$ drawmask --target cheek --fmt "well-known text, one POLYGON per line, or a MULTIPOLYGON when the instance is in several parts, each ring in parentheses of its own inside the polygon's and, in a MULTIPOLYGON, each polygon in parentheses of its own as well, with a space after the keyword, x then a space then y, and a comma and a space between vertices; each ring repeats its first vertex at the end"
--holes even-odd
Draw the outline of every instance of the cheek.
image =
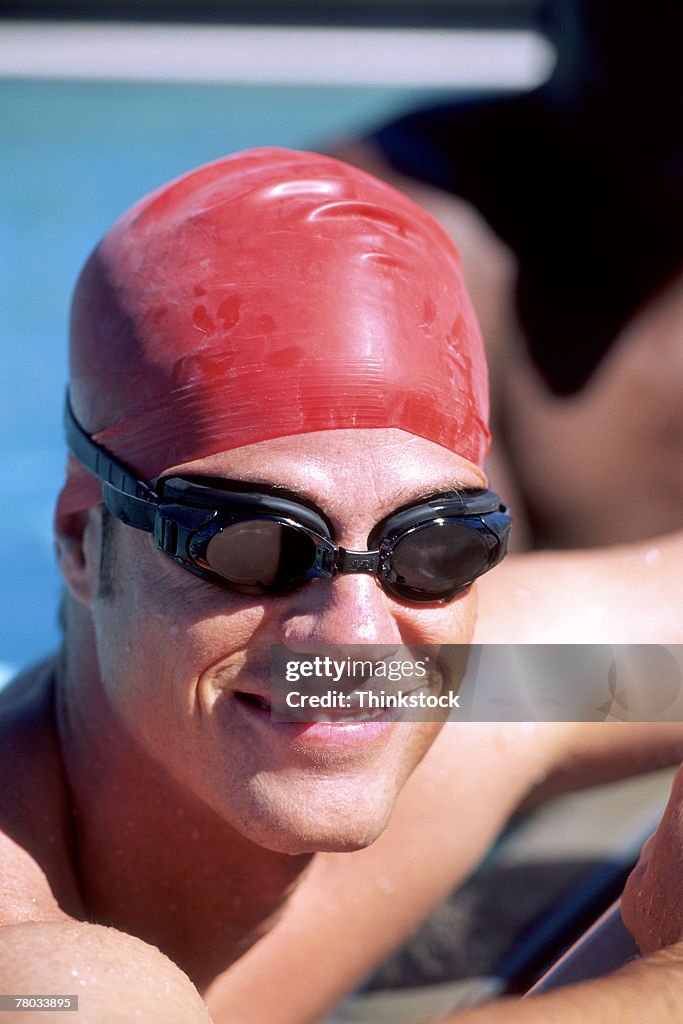
POLYGON ((417 766, 423 759, 434 743, 443 728, 444 722, 415 722, 400 723, 397 728, 397 734, 404 751, 400 766, 398 785, 402 788, 417 766))
POLYGON ((470 590, 446 605, 431 605, 423 608, 396 604, 394 614, 405 642, 439 645, 444 644, 469 644, 472 639, 477 611, 477 597, 476 584, 470 590))
POLYGON ((196 578, 154 549, 145 535, 127 531, 118 544, 109 595, 98 598, 92 610, 102 682, 113 701, 133 708, 133 714, 151 705, 166 722, 175 715, 186 715, 195 705, 198 682, 209 667, 227 659, 239 657, 251 642, 264 618, 263 606, 223 591, 196 578))

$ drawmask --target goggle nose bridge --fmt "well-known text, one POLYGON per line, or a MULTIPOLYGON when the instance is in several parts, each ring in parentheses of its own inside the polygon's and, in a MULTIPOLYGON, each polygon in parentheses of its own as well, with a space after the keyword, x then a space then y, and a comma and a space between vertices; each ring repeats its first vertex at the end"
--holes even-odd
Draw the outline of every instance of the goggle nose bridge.
POLYGON ((339 547, 335 562, 335 568, 338 573, 347 574, 356 574, 361 573, 377 575, 380 568, 380 550, 360 551, 350 550, 339 547))

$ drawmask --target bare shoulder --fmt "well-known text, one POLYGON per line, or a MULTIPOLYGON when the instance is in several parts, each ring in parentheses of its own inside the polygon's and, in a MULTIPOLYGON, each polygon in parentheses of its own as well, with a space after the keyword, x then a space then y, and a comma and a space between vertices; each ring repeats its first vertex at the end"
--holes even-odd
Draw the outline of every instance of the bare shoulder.
POLYGON ((88 1021, 121 1024, 137 1015, 150 1022, 170 1024, 210 1023, 206 1008, 190 980, 156 948, 116 929, 84 922, 85 915, 78 892, 70 848, 71 810, 53 715, 53 666, 46 662, 16 679, 0 696, 0 989, 18 992, 73 992, 78 978, 80 1006, 88 1021))
POLYGON ((0 923, 6 924, 60 914, 62 910, 76 914, 80 910, 70 853, 71 812, 53 716, 52 681, 52 663, 45 662, 16 679, 0 695, 0 867, 4 881, 0 890, 0 923))

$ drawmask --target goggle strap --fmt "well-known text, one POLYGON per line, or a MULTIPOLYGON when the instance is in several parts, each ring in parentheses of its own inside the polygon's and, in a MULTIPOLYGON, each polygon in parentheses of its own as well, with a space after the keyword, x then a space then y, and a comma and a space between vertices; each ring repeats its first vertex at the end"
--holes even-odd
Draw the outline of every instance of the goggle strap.
POLYGON ((103 500, 106 507, 112 515, 124 524, 148 532, 154 532, 157 516, 158 504, 152 504, 148 498, 143 498, 125 493, 112 484, 103 482, 103 500))
POLYGON ((107 484, 126 495, 154 502, 158 500, 156 494, 124 464, 98 446, 84 430, 78 422, 72 408, 68 391, 67 391, 64 414, 65 435, 68 447, 81 464, 107 484))

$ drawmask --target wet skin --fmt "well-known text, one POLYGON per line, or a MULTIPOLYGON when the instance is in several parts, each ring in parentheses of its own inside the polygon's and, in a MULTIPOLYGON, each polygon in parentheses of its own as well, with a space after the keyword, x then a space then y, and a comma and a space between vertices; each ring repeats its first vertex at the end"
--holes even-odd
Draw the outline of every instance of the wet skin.
MULTIPOLYGON (((238 705, 237 691, 266 685, 270 642, 410 643, 468 640, 475 615, 474 591, 445 606, 409 606, 393 600, 368 576, 344 576, 314 583, 281 598, 255 601, 210 587, 155 550, 149 535, 114 524, 110 587, 100 588, 101 513, 94 509, 59 522, 59 559, 70 590, 66 660, 56 671, 56 702, 51 700, 50 671, 38 672, 3 695, 0 722, 0 850, 3 877, 13 879, 8 899, 0 901, 0 923, 55 921, 71 928, 76 920, 98 921, 157 946, 188 974, 207 1000, 215 1022, 299 1024, 317 1019, 405 937, 478 860, 513 808, 536 786, 559 769, 576 785, 584 764, 593 779, 636 770, 664 757, 662 734, 638 742, 629 727, 538 726, 532 734, 515 724, 451 724, 439 733, 436 723, 401 725, 358 744, 286 743, 238 705), (306 984, 291 992, 291 977, 306 978, 306 984)), ((388 512, 428 491, 483 484, 482 473, 437 446, 399 431, 311 435, 224 454, 178 469, 282 484, 307 495, 330 516, 338 543, 362 549, 372 526, 388 512)), ((669 737, 669 756, 680 755, 679 729, 669 737)), ((99 969, 103 986, 111 963, 107 952, 99 969)))
MULTIPOLYGON (((56 701, 50 699, 49 673, 35 674, 2 700, 0 760, 0 861, 11 891, 0 907, 0 923, 38 921, 75 926, 73 919, 115 926, 107 941, 125 933, 158 947, 199 986, 216 1022, 300 1024, 317 1019, 376 965, 474 865, 516 804, 560 766, 574 783, 585 756, 593 778, 651 764, 650 736, 641 756, 632 730, 548 725, 529 732, 516 725, 464 725, 406 724, 355 743, 287 742, 241 706, 236 693, 266 686, 270 642, 427 643, 468 640, 475 612, 473 591, 447 606, 407 606, 386 595, 372 578, 360 575, 313 583, 283 598, 254 600, 220 591, 197 579, 155 549, 151 537, 116 523, 112 540, 110 587, 100 590, 100 510, 96 509, 59 521, 58 558, 71 590, 67 657, 56 673, 56 701), (293 990, 291 978, 307 979, 293 990)), ((393 431, 348 431, 263 444, 169 470, 278 482, 304 494, 330 516, 338 544, 363 549, 372 526, 388 512, 433 490, 484 483, 482 473, 433 444, 393 431)), ((95 970, 104 984, 111 963, 108 952, 95 970)), ((679 755, 679 731, 670 737, 670 757, 679 755)), ((140 970, 148 973, 148 945, 140 970)), ((83 954, 73 953, 79 971, 83 954)))
MULTIPOLYGON (((432 722, 414 729, 396 728, 366 741, 351 742, 351 729, 338 728, 312 742, 302 735, 295 741, 233 695, 238 692, 268 695, 270 688, 270 646, 274 643, 406 644, 468 638, 472 627, 473 597, 466 595, 449 605, 409 606, 385 594, 371 576, 347 576, 316 582, 280 597, 254 598, 231 594, 196 579, 153 548, 150 536, 125 527, 116 530, 116 565, 111 597, 93 596, 91 607, 100 679, 96 689, 105 714, 126 730, 134 743, 222 819, 259 844, 293 853, 366 844, 382 829, 400 786, 428 747, 435 732, 432 722), (306 786, 305 804, 297 795, 306 786)), ((280 484, 307 496, 330 516, 339 544, 365 549, 370 528, 384 515, 422 493, 483 484, 483 473, 438 445, 396 431, 335 431, 265 442, 173 469, 184 472, 280 484)), ((79 702, 79 732, 88 731, 79 702)))

